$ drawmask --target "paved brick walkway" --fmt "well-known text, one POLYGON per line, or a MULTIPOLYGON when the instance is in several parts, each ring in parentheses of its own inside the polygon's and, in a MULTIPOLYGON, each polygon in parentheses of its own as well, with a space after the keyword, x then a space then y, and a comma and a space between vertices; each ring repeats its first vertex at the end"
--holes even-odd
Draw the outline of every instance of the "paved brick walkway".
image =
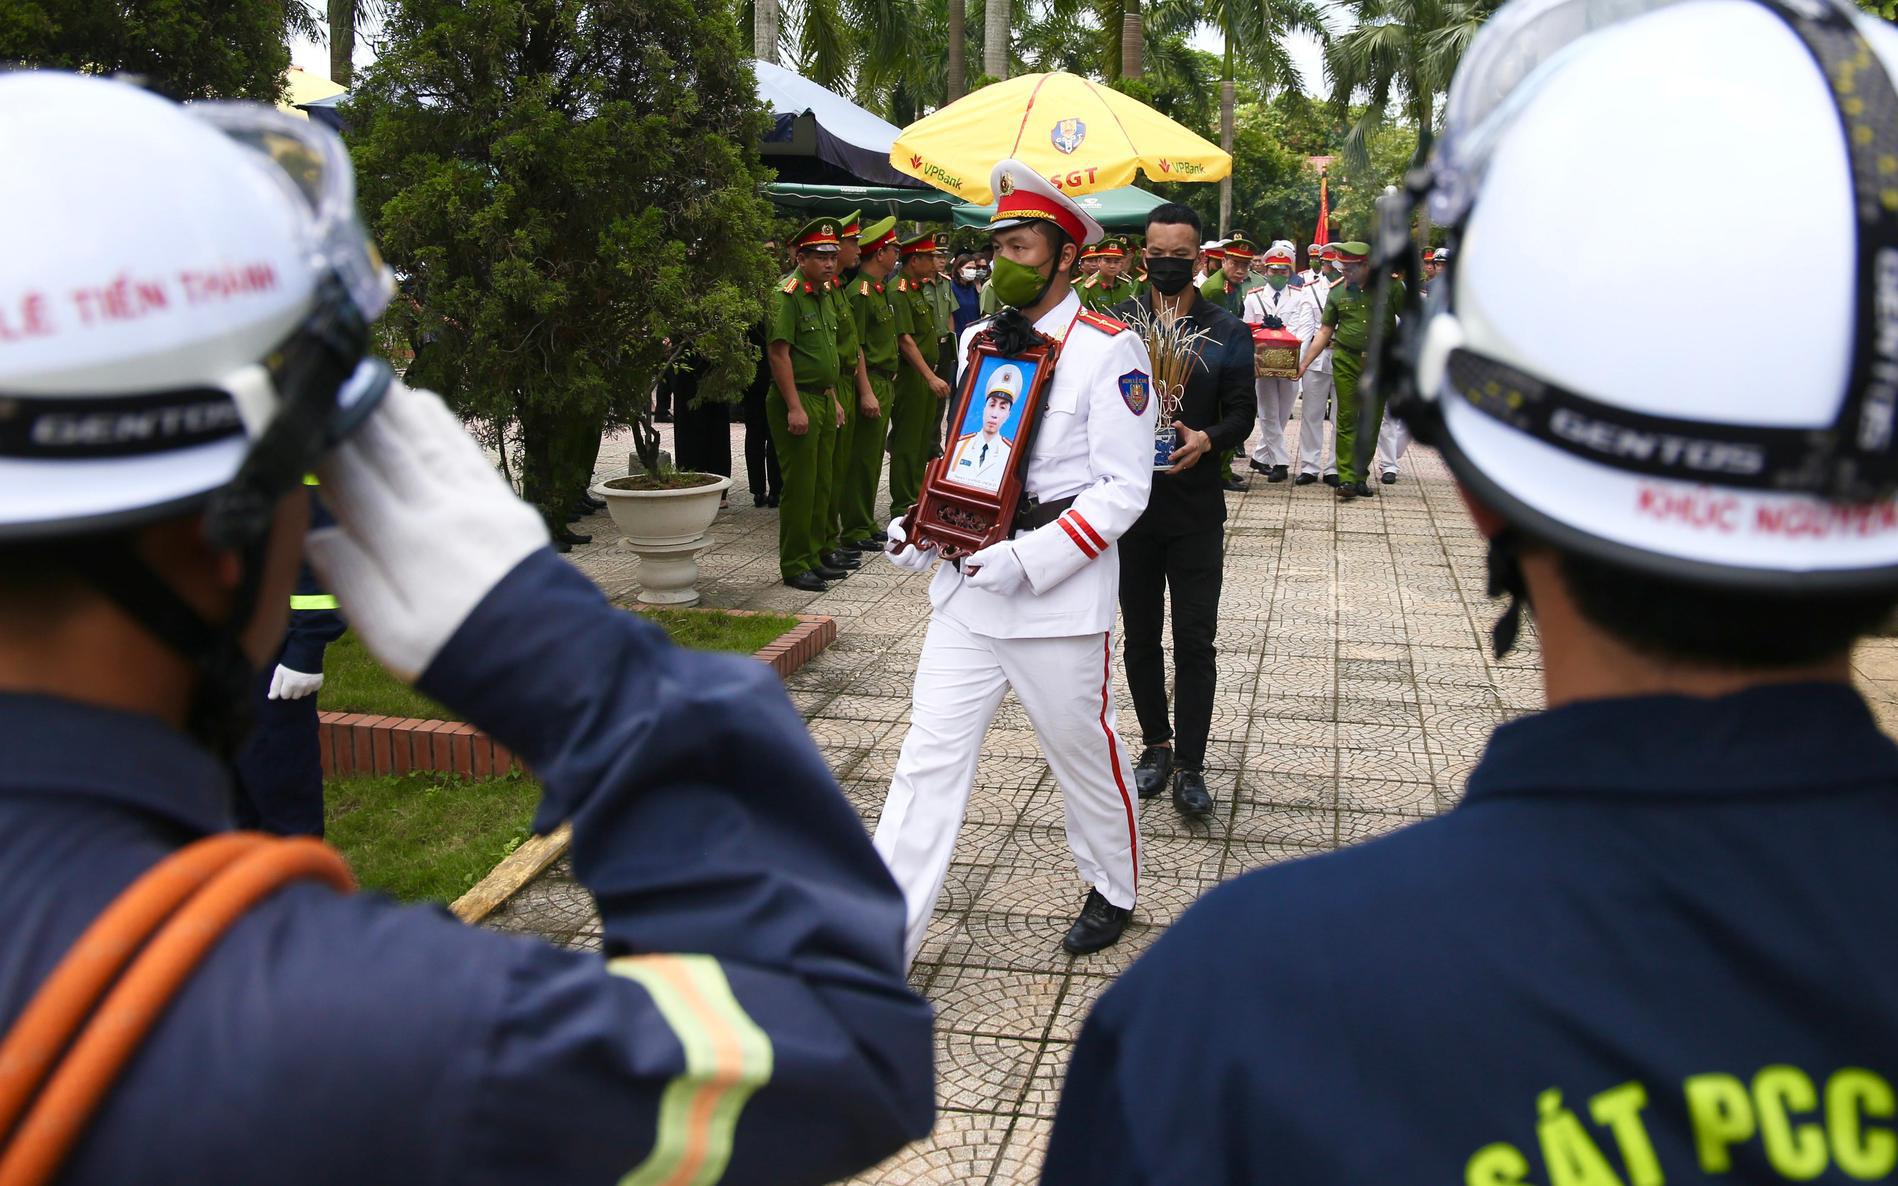
MULTIPOLYGON (((1066 850, 1058 792, 1020 707, 1010 697, 992 726, 955 865, 912 980, 937 1007, 940 1120, 934 1135, 853 1181, 887 1186, 1033 1183, 1071 1048, 1088 1009, 1110 983, 1199 893, 1255 867, 1355 842, 1451 807, 1493 726, 1540 703, 1539 656, 1532 628, 1508 661, 1489 659, 1487 635, 1497 611, 1484 595, 1483 549, 1437 456, 1414 449, 1397 485, 1379 487, 1379 497, 1340 506, 1328 487, 1254 482, 1245 495, 1228 495, 1227 555, 1219 634, 1219 686, 1206 771, 1218 805, 1209 822, 1187 825, 1163 796, 1142 804, 1143 894, 1125 938, 1114 949, 1076 960, 1062 953, 1058 940, 1085 893, 1066 850)), ((717 546, 702 559, 706 605, 818 611, 839 618, 839 640, 788 683, 849 800, 874 823, 904 734, 913 669, 928 619, 927 580, 877 561, 820 597, 778 585, 775 511, 753 509, 740 466, 729 510, 712 529, 717 546)), ((492 925, 536 931, 576 946, 598 946, 598 918, 561 865, 505 908, 492 925)), ((603 514, 589 521, 597 541, 574 559, 614 597, 635 595, 637 560, 619 551, 603 514)), ((1859 669, 1889 728, 1898 720, 1898 645, 1867 647, 1859 669)), ((1136 754, 1140 738, 1124 683, 1115 673, 1122 736, 1136 754)), ((623 472, 625 445, 607 441, 600 472, 623 472)), ((742 430, 733 431, 734 456, 742 460, 742 430)))

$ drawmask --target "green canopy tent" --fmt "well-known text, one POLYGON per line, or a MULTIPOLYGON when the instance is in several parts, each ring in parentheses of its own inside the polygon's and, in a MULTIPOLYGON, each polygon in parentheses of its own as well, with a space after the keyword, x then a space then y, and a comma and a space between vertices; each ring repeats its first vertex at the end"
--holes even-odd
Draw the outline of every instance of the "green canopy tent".
POLYGON ((953 211, 962 204, 955 195, 932 189, 806 184, 775 182, 764 186, 764 195, 783 213, 840 213, 860 209, 865 222, 887 215, 924 222, 949 222, 953 211))
MULTIPOLYGON (((1108 231, 1139 233, 1144 230, 1147 214, 1166 201, 1135 186, 1121 188, 1077 196, 1074 200, 1108 231)), ((963 204, 955 207, 953 215, 956 226, 975 227, 987 225, 996 207, 963 204)))

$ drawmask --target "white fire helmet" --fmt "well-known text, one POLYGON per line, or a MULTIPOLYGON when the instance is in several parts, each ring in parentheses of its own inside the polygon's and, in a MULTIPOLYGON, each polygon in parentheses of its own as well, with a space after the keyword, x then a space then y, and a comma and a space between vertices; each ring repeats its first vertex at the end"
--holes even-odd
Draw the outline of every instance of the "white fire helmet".
POLYGON ((1898 105, 1890 74, 1898 59, 1898 30, 1829 0, 1512 0, 1477 34, 1454 79, 1436 152, 1408 181, 1409 195, 1382 202, 1378 275, 1416 264, 1409 228, 1418 203, 1452 233, 1447 275, 1406 311, 1389 350, 1373 342, 1372 371, 1395 409, 1438 446, 1470 491, 1531 536, 1611 562, 1706 584, 1792 593, 1898 588, 1898 105), (1577 244, 1647 242, 1662 231, 1673 266, 1665 277, 1634 274, 1615 252, 1579 253, 1577 244), (1760 267, 1758 245, 1790 229, 1811 245, 1794 266, 1760 267))
POLYGON ((393 295, 392 279, 359 225, 348 156, 333 133, 258 104, 177 104, 122 83, 46 70, 0 75, 0 203, 13 230, 0 257, 0 541, 81 534, 190 510, 220 491, 249 519, 300 479, 324 449, 366 416, 388 385, 388 369, 366 358, 366 328, 393 295))

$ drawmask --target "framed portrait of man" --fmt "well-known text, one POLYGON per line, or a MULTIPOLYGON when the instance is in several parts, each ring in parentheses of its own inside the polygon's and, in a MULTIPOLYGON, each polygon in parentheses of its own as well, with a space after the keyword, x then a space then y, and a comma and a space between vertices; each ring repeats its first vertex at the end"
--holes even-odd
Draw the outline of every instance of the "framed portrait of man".
POLYGON ((954 427, 941 457, 929 463, 921 495, 904 531, 923 548, 940 547, 947 558, 956 558, 1008 537, 1021 498, 1028 454, 1047 381, 1052 375, 1055 344, 1047 339, 1019 354, 1004 356, 982 335, 973 343, 949 422, 954 427))

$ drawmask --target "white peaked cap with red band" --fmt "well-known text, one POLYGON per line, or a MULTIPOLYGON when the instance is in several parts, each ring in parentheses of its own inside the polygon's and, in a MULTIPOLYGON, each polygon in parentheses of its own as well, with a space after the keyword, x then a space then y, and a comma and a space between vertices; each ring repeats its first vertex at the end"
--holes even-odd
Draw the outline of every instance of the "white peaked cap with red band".
POLYGON ((1105 229, 1077 204, 1038 172, 1019 161, 1006 159, 997 163, 991 173, 991 191, 996 195, 997 205, 987 228, 991 231, 1001 231, 1039 220, 1053 222, 1081 247, 1091 245, 1103 239, 1105 229))

